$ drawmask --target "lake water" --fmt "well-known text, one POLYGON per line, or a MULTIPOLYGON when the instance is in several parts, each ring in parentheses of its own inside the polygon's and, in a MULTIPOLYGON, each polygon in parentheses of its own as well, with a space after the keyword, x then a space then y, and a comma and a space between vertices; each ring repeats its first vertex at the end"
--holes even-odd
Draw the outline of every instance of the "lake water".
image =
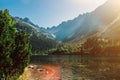
MULTIPOLYGON (((30 64, 39 66, 43 66, 38 69, 46 67, 45 68, 47 72, 44 76, 44 79, 41 77, 40 79, 39 77, 39 80, 43 80, 45 79, 46 80, 120 80, 120 57, 97 57, 93 56, 95 57, 88 56, 71 55, 67 55, 63 56, 32 56, 31 59, 30 64), (53 71, 57 72, 57 73, 53 75, 51 75, 55 72, 53 71), (50 75, 51 76, 54 77, 50 79, 50 75), (45 78, 45 77, 49 77, 49 78, 45 78), (58 76, 56 77, 53 76, 58 76)), ((33 76, 35 76, 34 74, 33 76)), ((42 75, 42 72, 41 73, 42 75)))

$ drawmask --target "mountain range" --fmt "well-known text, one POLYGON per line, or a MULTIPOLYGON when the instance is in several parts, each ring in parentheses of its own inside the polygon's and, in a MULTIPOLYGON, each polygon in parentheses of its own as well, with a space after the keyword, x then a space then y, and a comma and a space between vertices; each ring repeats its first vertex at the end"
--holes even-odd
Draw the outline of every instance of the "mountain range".
POLYGON ((54 26, 51 28, 43 29, 43 30, 53 34, 57 37, 54 39, 66 42, 70 41, 74 42, 75 41, 81 40, 88 37, 93 35, 95 34, 99 34, 105 37, 106 34, 106 37, 112 34, 115 35, 116 35, 116 33, 119 33, 119 20, 118 18, 120 17, 120 8, 119 4, 120 6, 119 0, 108 0, 108 1, 94 10, 94 11, 80 15, 72 20, 65 21, 58 25, 59 26, 54 26), (111 32, 111 29, 115 29, 113 30, 111 32), (102 34, 104 33, 105 35, 102 34), (118 27, 116 27, 117 25, 118 27), (109 27, 110 26, 112 27, 109 27), (117 32, 116 31, 117 29, 117 32))
POLYGON ((28 18, 24 18, 14 17, 15 23, 17 27, 18 31, 25 31, 29 33, 30 35, 30 42, 32 46, 32 50, 35 51, 45 51, 49 50, 53 48, 57 48, 59 44, 60 45, 64 45, 60 43, 62 42, 65 43, 72 43, 67 45, 72 46, 72 48, 77 48, 72 45, 74 44, 75 46, 77 45, 78 50, 81 45, 81 41, 86 40, 91 37, 94 36, 95 36, 112 39, 113 40, 120 40, 119 33, 120 35, 120 5, 119 0, 108 0, 108 1, 94 10, 94 11, 87 13, 82 14, 72 20, 64 21, 60 24, 58 26, 54 26, 50 28, 39 27, 39 26, 35 24, 28 18))

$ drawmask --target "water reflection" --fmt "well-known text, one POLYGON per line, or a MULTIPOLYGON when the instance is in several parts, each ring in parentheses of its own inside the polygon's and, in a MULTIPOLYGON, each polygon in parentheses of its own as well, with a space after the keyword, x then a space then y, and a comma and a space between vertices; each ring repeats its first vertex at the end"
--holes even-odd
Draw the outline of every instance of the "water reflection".
MULTIPOLYGON (((81 56, 69 56, 65 55, 67 56, 32 56, 31 59, 30 64, 33 64, 38 66, 41 71, 40 75, 41 75, 45 74, 43 77, 45 78, 46 76, 46 79, 45 80, 50 80, 49 78, 53 74, 56 72, 58 73, 55 74, 56 78, 50 79, 53 80, 119 80, 120 78, 119 73, 120 75, 120 57, 97 57, 83 56, 85 57, 81 56), (47 70, 46 74, 44 72, 43 68, 47 70), (49 74, 48 76, 47 74, 48 72, 49 74)), ((43 80, 45 79, 41 78, 38 80, 43 80)))

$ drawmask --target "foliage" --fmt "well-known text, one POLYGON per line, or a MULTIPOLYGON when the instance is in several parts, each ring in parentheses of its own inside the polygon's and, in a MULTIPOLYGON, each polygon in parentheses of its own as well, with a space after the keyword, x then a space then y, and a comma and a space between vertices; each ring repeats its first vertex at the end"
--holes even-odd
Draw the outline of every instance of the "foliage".
POLYGON ((17 32, 17 30, 15 26, 14 21, 9 14, 9 11, 7 10, 0 10, 0 78, 10 79, 14 76, 18 76, 22 73, 24 68, 27 66, 29 59, 29 57, 31 53, 31 51, 29 43, 29 35, 24 32, 17 32))
POLYGON ((52 48, 56 47, 57 43, 57 42, 51 39, 46 38, 46 36, 42 35, 40 36, 35 33, 33 33, 30 39, 30 43, 32 46, 32 50, 35 51, 43 51, 48 50, 52 48))
POLYGON ((119 55, 120 51, 120 41, 116 40, 112 40, 107 38, 98 37, 96 36, 92 36, 94 37, 90 37, 88 38, 83 41, 76 42, 72 43, 64 44, 62 47, 58 48, 49 54, 58 55, 83 55, 98 56, 112 56, 110 55, 114 56, 112 55, 119 56, 120 54, 119 55))
POLYGON ((60 44, 56 41, 52 39, 47 38, 47 36, 43 34, 45 32, 42 32, 42 30, 37 29, 30 25, 24 22, 20 19, 13 19, 15 20, 15 24, 17 28, 17 29, 19 32, 24 31, 26 31, 29 35, 30 33, 30 43, 32 46, 32 50, 33 54, 38 54, 42 55, 46 53, 47 55, 46 51, 48 51, 50 49, 54 48, 58 45, 60 44))
POLYGON ((93 38, 88 38, 85 42, 82 47, 84 47, 82 48, 88 51, 88 52, 94 54, 101 53, 101 42, 102 44, 101 39, 100 41, 98 37, 91 37, 93 38))

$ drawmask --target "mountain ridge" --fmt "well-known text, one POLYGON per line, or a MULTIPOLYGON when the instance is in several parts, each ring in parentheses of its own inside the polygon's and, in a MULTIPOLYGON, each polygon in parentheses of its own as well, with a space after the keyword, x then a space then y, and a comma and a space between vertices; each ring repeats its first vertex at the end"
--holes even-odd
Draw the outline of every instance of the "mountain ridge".
POLYGON ((119 4, 120 6, 119 0, 113 1, 115 0, 108 0, 107 2, 97 8, 93 11, 92 12, 81 15, 80 15, 72 20, 70 20, 63 22, 59 25, 55 27, 45 29, 45 31, 47 31, 54 34, 55 36, 56 34, 56 40, 65 41, 74 41, 82 39, 94 34, 99 33, 97 32, 101 32, 101 30, 102 30, 115 19, 119 16, 120 11, 119 4))

